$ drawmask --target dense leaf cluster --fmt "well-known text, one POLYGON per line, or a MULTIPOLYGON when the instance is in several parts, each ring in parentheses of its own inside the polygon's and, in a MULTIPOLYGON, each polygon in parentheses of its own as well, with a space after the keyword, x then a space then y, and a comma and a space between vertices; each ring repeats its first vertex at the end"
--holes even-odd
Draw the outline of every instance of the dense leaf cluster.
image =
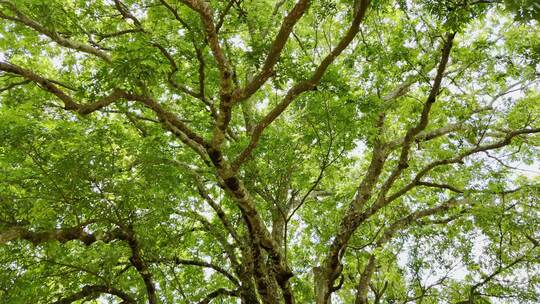
POLYGON ((241 303, 245 304, 312 303, 538 303, 540 299, 540 193, 538 165, 540 161, 540 6, 537 1, 419 0, 328 0, 320 1, 298 0, 0 0, 0 303, 241 303))

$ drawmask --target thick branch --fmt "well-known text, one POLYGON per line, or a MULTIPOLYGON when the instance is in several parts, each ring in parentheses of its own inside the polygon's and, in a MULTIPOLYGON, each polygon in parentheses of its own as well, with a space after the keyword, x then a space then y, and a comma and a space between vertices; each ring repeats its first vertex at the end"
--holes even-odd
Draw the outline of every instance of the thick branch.
MULTIPOLYGON (((414 141, 418 142, 422 142, 431 140, 454 132, 465 130, 469 130, 472 126, 467 125, 465 121, 449 124, 439 128, 430 131, 424 130, 420 132, 414 137, 414 141)), ((391 141, 387 143, 388 148, 393 149, 403 145, 404 143, 404 138, 391 141)), ((473 110, 470 115, 482 112, 487 111, 493 110, 492 106, 488 106, 473 110)))
MULTIPOLYGON (((383 246, 392 239, 396 232, 405 228, 422 218, 444 212, 457 205, 466 202, 466 201, 453 198, 435 207, 430 208, 414 212, 396 221, 390 225, 376 243, 374 248, 379 248, 383 246)), ((357 291, 355 304, 367 304, 367 294, 370 281, 374 271, 376 262, 374 254, 371 254, 368 263, 360 277, 357 287, 357 291)))
POLYGON ((341 222, 338 232, 332 243, 329 253, 325 261, 324 278, 326 281, 326 289, 321 291, 317 299, 317 304, 326 304, 331 293, 331 287, 335 279, 338 277, 340 269, 340 259, 350 238, 358 226, 378 210, 384 206, 383 199, 385 195, 398 177, 407 166, 409 151, 415 136, 425 129, 428 123, 429 113, 439 91, 445 69, 448 62, 455 34, 449 34, 445 43, 433 86, 423 108, 419 122, 413 127, 408 130, 405 136, 398 164, 382 186, 377 197, 376 202, 373 206, 364 212, 360 212, 361 203, 367 201, 371 196, 372 189, 379 177, 383 163, 380 166, 379 170, 372 172, 368 172, 364 178, 364 181, 374 180, 370 184, 371 188, 366 188, 365 192, 370 195, 360 200, 358 199, 363 191, 359 190, 347 213, 341 222))
POLYGON ((478 146, 474 148, 460 153, 454 157, 435 161, 429 164, 417 173, 411 182, 385 199, 380 201, 373 206, 377 211, 380 206, 389 204, 389 203, 403 195, 418 185, 422 184, 421 179, 433 169, 440 166, 456 163, 460 163, 466 157, 480 152, 492 150, 500 148, 510 144, 514 137, 525 134, 529 134, 540 133, 540 128, 532 128, 530 129, 522 129, 513 131, 508 133, 503 140, 489 144, 478 146))
MULTIPOLYGON (((188 95, 201 100, 206 103, 204 96, 204 92, 202 91, 198 93, 189 88, 184 85, 177 82, 174 79, 175 74, 178 72, 178 67, 173 57, 167 49, 163 46, 156 42, 151 43, 151 45, 159 50, 169 63, 171 67, 171 70, 168 75, 168 81, 171 86, 176 89, 188 95)), ((138 31, 146 34, 150 33, 144 29, 141 22, 129 11, 125 4, 118 0, 114 0, 116 9, 118 10, 125 20, 132 20, 136 27, 138 31)), ((171 7, 167 5, 165 1, 166 7, 171 7)), ((176 11, 172 10, 177 14, 176 11)))
POLYGON ((262 68, 244 88, 236 90, 233 95, 236 102, 239 102, 248 98, 256 92, 267 80, 273 74, 273 68, 277 62, 284 47, 295 25, 304 14, 311 4, 309 0, 299 0, 282 22, 280 29, 273 42, 262 68))
POLYGON ((299 83, 291 88, 280 103, 275 107, 253 128, 250 141, 248 145, 233 162, 233 170, 237 170, 248 158, 256 147, 263 132, 277 117, 281 115, 290 104, 301 94, 306 91, 313 89, 321 79, 328 68, 340 54, 344 51, 354 38, 359 31, 359 27, 364 17, 369 4, 369 0, 360 0, 360 7, 354 16, 353 22, 345 34, 334 49, 325 57, 309 79, 299 83))
POLYGON ((124 234, 124 239, 128 244, 131 250, 132 254, 129 259, 131 263, 135 268, 142 278, 144 282, 146 288, 148 299, 149 304, 158 304, 158 299, 152 273, 149 270, 147 264, 143 259, 141 255, 140 245, 133 232, 131 228, 124 234))
POLYGON ((368 304, 367 297, 368 289, 369 287, 369 283, 374 272, 376 267, 376 259, 374 254, 371 254, 362 274, 361 274, 359 282, 356 288, 356 293, 355 304, 368 304))
POLYGON ((123 300, 122 304, 123 303, 128 304, 133 304, 137 303, 133 297, 126 293, 118 289, 111 287, 103 285, 89 285, 83 287, 81 291, 69 296, 56 301, 54 304, 67 304, 93 296, 103 293, 114 295, 123 300))
POLYGON ((21 239, 29 241, 36 245, 51 241, 56 241, 63 243, 74 240, 78 240, 86 245, 90 245, 95 242, 100 241, 108 243, 116 239, 120 239, 122 235, 119 230, 115 230, 102 234, 94 234, 85 232, 82 226, 77 227, 61 228, 50 230, 33 231, 23 227, 17 226, 12 226, 0 233, 0 244, 4 244, 10 241, 21 239))
POLYGON ((0 70, 22 76, 38 84, 45 90, 57 96, 64 104, 66 110, 70 110, 78 113, 82 115, 86 115, 101 109, 113 103, 122 99, 137 101, 142 103, 153 111, 160 119, 167 129, 168 129, 196 152, 204 159, 206 158, 206 153, 204 149, 208 145, 205 140, 188 127, 182 120, 172 113, 167 111, 158 103, 150 97, 131 93, 118 89, 114 89, 109 95, 93 103, 85 104, 81 104, 77 102, 70 96, 60 89, 51 81, 46 79, 30 70, 8 63, 0 62, 0 70))
POLYGON ((207 295, 204 299, 199 302, 199 304, 207 304, 211 302, 214 299, 220 296, 227 296, 234 297, 238 296, 239 292, 239 290, 228 290, 224 288, 220 288, 216 290, 207 295))
POLYGON ((455 32, 447 35, 446 41, 443 48, 441 58, 437 69, 437 73, 428 97, 423 107, 419 122, 413 127, 408 130, 404 138, 400 155, 399 160, 397 165, 383 185, 379 193, 379 197, 384 196, 388 191, 395 181, 408 166, 408 162, 410 150, 415 137, 426 128, 429 120, 429 116, 432 106, 435 102, 440 89, 445 70, 449 59, 451 49, 452 49, 455 32))
POLYGON ((464 193, 464 190, 459 189, 451 185, 445 184, 436 183, 421 181, 420 181, 416 184, 428 187, 444 189, 452 191, 458 193, 464 193))
MULTIPOLYGON (((146 286, 150 304, 155 304, 157 301, 151 273, 150 273, 146 264, 141 257, 139 245, 131 231, 126 232, 120 229, 116 229, 110 232, 103 234, 94 234, 85 232, 82 226, 80 227, 63 228, 45 231, 31 231, 23 227, 14 226, 0 233, 0 244, 19 239, 23 239, 31 242, 35 245, 51 241, 57 241, 61 243, 65 243, 72 240, 78 240, 83 242, 86 246, 98 241, 110 242, 116 239, 126 241, 131 249, 132 253, 130 260, 133 265, 142 276, 146 286)), ((76 300, 81 299, 91 294, 99 291, 111 293, 103 290, 108 290, 110 289, 95 290, 92 288, 88 288, 74 295, 59 301, 56 303, 70 303, 76 300)), ((135 303, 134 301, 127 303, 135 303)))
POLYGON ((232 103, 231 95, 233 88, 233 72, 219 41, 216 28, 213 17, 213 10, 208 2, 201 0, 182 0, 180 1, 195 11, 198 12, 203 23, 207 40, 213 55, 216 61, 220 75, 220 99, 219 112, 215 118, 216 123, 213 130, 212 145, 214 149, 218 150, 223 141, 231 119, 232 103))
POLYGON ((181 0, 181 2, 185 4, 199 14, 204 25, 206 37, 207 37, 209 45, 216 60, 220 74, 222 94, 228 94, 232 88, 232 72, 230 66, 221 46, 219 41, 213 16, 214 15, 213 10, 207 2, 202 0, 181 0))
POLYGON ((64 104, 66 109, 71 110, 75 110, 82 106, 74 101, 71 97, 61 90, 54 84, 50 81, 45 78, 38 75, 31 71, 9 63, 0 61, 0 70, 10 73, 16 74, 21 76, 40 85, 43 89, 57 96, 64 104))
MULTIPOLYGON (((420 132, 415 136, 414 140, 418 142, 422 142, 431 140, 448 134, 454 132, 462 130, 466 127, 464 122, 460 122, 462 123, 449 124, 443 127, 429 131, 423 130, 425 131, 420 132)), ((387 143, 388 148, 393 149, 403 145, 403 138, 401 139, 397 139, 387 143)))

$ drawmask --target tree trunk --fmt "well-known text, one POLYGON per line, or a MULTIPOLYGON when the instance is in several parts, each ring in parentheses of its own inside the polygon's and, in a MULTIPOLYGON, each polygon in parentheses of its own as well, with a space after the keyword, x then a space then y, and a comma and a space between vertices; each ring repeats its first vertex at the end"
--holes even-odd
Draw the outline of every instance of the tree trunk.
POLYGON ((323 274, 325 274, 321 266, 313 267, 314 281, 314 290, 315 294, 316 304, 331 304, 331 298, 329 294, 330 293, 329 286, 328 282, 323 274))

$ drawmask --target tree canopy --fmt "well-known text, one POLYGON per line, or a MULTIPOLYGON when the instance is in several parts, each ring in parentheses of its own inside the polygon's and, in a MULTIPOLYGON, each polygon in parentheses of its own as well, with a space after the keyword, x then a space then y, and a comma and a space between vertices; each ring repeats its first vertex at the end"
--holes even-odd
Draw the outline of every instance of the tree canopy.
POLYGON ((240 303, 245 304, 328 303, 538 303, 540 299, 540 85, 540 4, 535 0, 371 0, 47 0, 0 0, 0 303, 240 303))

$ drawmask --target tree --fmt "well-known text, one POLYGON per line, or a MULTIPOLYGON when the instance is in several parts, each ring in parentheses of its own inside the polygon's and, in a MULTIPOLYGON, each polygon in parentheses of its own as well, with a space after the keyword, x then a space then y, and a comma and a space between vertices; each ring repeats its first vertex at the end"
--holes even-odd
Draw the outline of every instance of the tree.
POLYGON ((534 9, 520 10, 516 0, 501 4, 496 1, 278 0, 94 0, 1 0, 0 5, 0 138, 0 297, 4 303, 332 303, 537 303, 540 295, 539 245, 540 237, 538 174, 523 174, 539 163, 540 93, 539 87, 540 31, 534 9))

